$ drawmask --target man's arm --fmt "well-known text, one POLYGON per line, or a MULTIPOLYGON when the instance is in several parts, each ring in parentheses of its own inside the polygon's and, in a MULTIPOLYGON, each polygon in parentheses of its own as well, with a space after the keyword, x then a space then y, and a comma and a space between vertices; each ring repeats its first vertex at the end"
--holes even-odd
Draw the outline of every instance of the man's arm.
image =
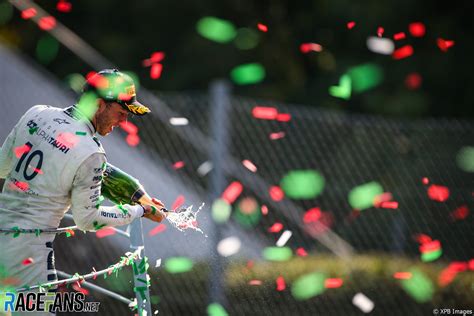
POLYGON ((73 217, 76 224, 81 230, 96 230, 105 226, 119 226, 128 224, 143 215, 143 207, 139 205, 132 206, 127 204, 118 206, 108 207, 100 207, 101 189, 103 170, 103 166, 106 162, 105 155, 97 153, 87 158, 81 165, 78 170, 74 179, 71 195, 71 208, 73 217))

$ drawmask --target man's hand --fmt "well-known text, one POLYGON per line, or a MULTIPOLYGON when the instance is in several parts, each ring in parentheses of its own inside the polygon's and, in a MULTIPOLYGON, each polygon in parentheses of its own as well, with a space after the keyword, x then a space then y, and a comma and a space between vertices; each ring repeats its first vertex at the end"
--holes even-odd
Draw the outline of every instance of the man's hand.
POLYGON ((156 222, 160 222, 166 217, 166 213, 161 209, 165 209, 164 205, 161 201, 154 198, 153 197, 152 201, 154 204, 153 206, 147 205, 143 205, 145 211, 144 212, 144 217, 156 222))

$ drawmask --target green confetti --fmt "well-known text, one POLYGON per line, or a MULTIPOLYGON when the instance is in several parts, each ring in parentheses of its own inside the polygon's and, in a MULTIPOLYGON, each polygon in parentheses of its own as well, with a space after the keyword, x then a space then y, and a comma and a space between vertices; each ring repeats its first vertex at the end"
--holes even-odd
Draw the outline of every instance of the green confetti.
POLYGON ((371 89, 377 86, 382 82, 383 78, 383 73, 382 69, 377 64, 367 63, 350 68, 347 73, 351 79, 352 87, 353 91, 358 93, 366 91, 371 89))
POLYGON ((411 272, 412 276, 411 278, 401 280, 401 284, 403 289, 412 297, 419 303, 423 303, 431 301, 434 294, 434 286, 432 281, 419 270, 417 268, 413 268, 408 271, 411 272))
POLYGON ((81 136, 84 136, 88 134, 86 132, 78 131, 74 134, 81 136))
POLYGON ((182 273, 190 271, 193 267, 193 263, 191 259, 184 257, 171 257, 166 260, 164 265, 166 271, 173 274, 182 273))
POLYGON ((101 194, 98 199, 98 201, 95 206, 96 209, 97 207, 97 210, 105 199, 101 194))
POLYGON ((288 247, 267 247, 263 249, 263 254, 262 254, 265 259, 271 261, 286 261, 292 258, 292 250, 288 247))
POLYGON ((35 229, 35 233, 36 237, 40 236, 41 232, 41 230, 39 229, 35 229))
POLYGON ((17 238, 20 234, 21 232, 19 228, 19 227, 16 226, 11 229, 14 231, 13 238, 17 238))
POLYGON ((347 100, 350 98, 351 94, 351 79, 349 75, 345 74, 341 77, 341 78, 338 86, 330 86, 329 91, 330 95, 335 96, 333 97, 341 98, 347 100))
POLYGON ((106 226, 106 224, 100 224, 96 221, 93 222, 93 223, 95 230, 98 230, 106 226))
POLYGON ((466 172, 474 172, 474 147, 470 146, 466 146, 461 148, 456 157, 456 162, 459 168, 466 172))
POLYGON ((251 198, 245 198, 241 200, 235 207, 235 211, 233 215, 234 219, 241 225, 246 228, 250 228, 256 225, 260 222, 262 216, 260 211, 259 206, 255 199, 251 198))
POLYGON ((224 307, 218 303, 212 303, 208 305, 207 310, 207 315, 210 316, 228 316, 228 314, 224 307))
POLYGON ((317 197, 323 191, 325 183, 325 179, 321 174, 314 170, 294 170, 285 175, 281 181, 280 186, 283 190, 286 196, 293 199, 311 199, 317 197))
POLYGON ((235 67, 231 72, 231 77, 233 81, 237 84, 242 85, 258 83, 262 81, 265 78, 266 74, 264 67, 258 63, 248 63, 250 64, 245 64, 235 67))
POLYGON ((93 92, 89 92, 81 95, 81 97, 77 105, 77 109, 82 113, 90 120, 92 120, 98 108, 97 101, 97 94, 93 92))
POLYGON ((123 215, 127 215, 128 214, 128 210, 121 204, 116 205, 118 206, 118 207, 121 211, 123 215))
POLYGON ((59 42, 52 36, 48 33, 47 33, 41 37, 38 42, 36 48, 36 56, 39 62, 45 65, 51 63, 51 61, 55 59, 58 53, 59 47, 59 42))
POLYGON ((196 28, 198 33, 205 38, 219 43, 225 43, 229 42, 234 39, 236 35, 236 31, 234 26, 231 22, 214 17, 202 17, 197 23, 196 28))
POLYGON ((369 208, 373 206, 374 200, 377 196, 383 193, 383 188, 379 183, 375 182, 371 182, 356 187, 350 191, 348 196, 349 202, 352 208, 359 210, 363 210, 369 208))
POLYGON ((231 206, 226 200, 219 198, 214 201, 211 207, 212 216, 213 220, 217 223, 224 223, 228 221, 230 217, 232 211, 232 207, 231 206))
POLYGON ((315 273, 306 274, 297 279, 293 284, 291 288, 291 292, 293 296, 296 300, 305 300, 321 294, 325 291, 325 285, 326 275, 323 273, 319 273, 315 272, 315 273))
POLYGON ((431 251, 422 253, 421 256, 421 260, 424 262, 429 262, 434 261, 441 257, 442 253, 442 249, 438 249, 438 250, 431 251))

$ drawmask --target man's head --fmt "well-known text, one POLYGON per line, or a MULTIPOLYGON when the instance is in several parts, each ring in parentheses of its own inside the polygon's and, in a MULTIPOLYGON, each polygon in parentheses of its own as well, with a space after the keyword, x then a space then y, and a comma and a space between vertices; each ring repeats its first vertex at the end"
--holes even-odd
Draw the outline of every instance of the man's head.
POLYGON ((150 109, 137 101, 136 96, 135 87, 132 77, 120 72, 116 69, 106 69, 88 77, 83 90, 83 96, 94 99, 96 107, 94 106, 91 120, 99 134, 104 136, 111 132, 113 128, 117 126, 122 122, 126 121, 129 114, 140 115, 144 115, 150 112, 150 109))

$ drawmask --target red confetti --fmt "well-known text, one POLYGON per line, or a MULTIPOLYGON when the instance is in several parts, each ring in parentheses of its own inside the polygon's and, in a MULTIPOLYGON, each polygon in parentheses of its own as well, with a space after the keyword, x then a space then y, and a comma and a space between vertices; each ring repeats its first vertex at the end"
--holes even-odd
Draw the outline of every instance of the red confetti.
POLYGON ((397 60, 401 59, 406 58, 412 55, 414 51, 413 52, 413 47, 410 45, 406 45, 398 49, 393 52, 392 57, 397 60))
POLYGON ((57 141, 64 144, 69 147, 74 147, 79 143, 80 139, 77 135, 74 134, 69 132, 64 132, 66 133, 59 133, 57 136, 57 141))
POLYGON ((455 221, 456 220, 464 220, 469 214, 469 210, 467 206, 468 205, 464 205, 459 207, 450 214, 451 219, 455 221))
POLYGON ((470 271, 474 270, 474 259, 470 259, 472 260, 469 260, 468 265, 469 270, 472 270, 470 271))
POLYGON ((449 197, 450 193, 448 188, 444 186, 438 185, 430 185, 428 189, 428 194, 429 198, 435 201, 442 202, 446 201, 449 197))
POLYGON ((29 265, 33 263, 34 263, 34 259, 30 257, 27 258, 22 261, 22 265, 29 265))
POLYGON ((250 171, 255 173, 257 171, 257 167, 249 160, 245 159, 247 160, 243 160, 242 163, 249 171, 250 169, 250 171))
POLYGON ((353 21, 347 23, 347 28, 350 29, 351 29, 357 24, 353 21))
POLYGON ((283 122, 287 122, 291 120, 291 115, 288 113, 279 113, 276 118, 277 121, 283 122))
POLYGON ((381 194, 376 196, 374 199, 373 203, 375 207, 380 207, 381 205, 381 203, 391 201, 393 197, 391 193, 389 192, 385 192, 381 194))
POLYGON ((321 217, 322 214, 320 208, 317 207, 315 208, 310 209, 304 214, 303 219, 304 223, 309 223, 318 221, 321 217))
POLYGON ((275 140, 280 139, 284 137, 285 137, 285 132, 274 132, 276 133, 271 133, 269 137, 270 137, 271 140, 275 140))
POLYGON ((268 213, 268 207, 266 205, 262 205, 261 207, 261 211, 263 215, 267 215, 268 213))
POLYGON ((184 195, 179 195, 175 200, 172 205, 172 210, 176 210, 182 206, 185 202, 185 198, 184 195))
POLYGON ((318 44, 314 43, 304 43, 300 45, 300 51, 303 53, 308 53, 312 51, 319 52, 323 51, 322 50, 322 46, 318 44))
POLYGON ((445 40, 441 38, 438 38, 437 40, 437 44, 441 51, 446 52, 447 52, 450 47, 454 46, 454 41, 450 40, 445 40))
POLYGON ((17 187, 22 191, 27 191, 29 188, 29 184, 26 182, 16 181, 15 180, 14 185, 17 187))
POLYGON ((384 32, 384 28, 382 27, 378 27, 377 29, 377 33, 378 37, 382 37, 382 36, 384 32))
POLYGON ((269 190, 270 197, 275 201, 278 201, 276 202, 283 200, 284 196, 284 193, 282 189, 278 186, 271 186, 269 190))
POLYGON ((21 13, 21 17, 24 19, 29 19, 33 17, 37 14, 37 12, 35 8, 30 8, 23 10, 21 13))
POLYGON ((254 265, 254 261, 252 260, 248 260, 246 265, 247 269, 252 269, 254 265))
POLYGON ((423 244, 428 243, 432 241, 432 238, 429 236, 425 234, 419 234, 415 236, 415 239, 418 243, 423 244))
POLYGON ((86 75, 86 79, 88 84, 99 89, 104 89, 109 87, 109 82, 106 77, 103 76, 93 71, 91 71, 86 75))
POLYGON ((300 247, 298 249, 297 247, 296 254, 301 257, 306 257, 308 254, 306 250, 304 248, 300 247))
POLYGON ((257 106, 252 109, 252 114, 254 118, 268 120, 274 120, 276 119, 278 115, 278 111, 276 108, 272 107, 263 107, 257 106))
POLYGON ((267 32, 268 31, 268 27, 265 25, 261 23, 258 23, 257 26, 258 29, 263 32, 267 32))
MULTIPOLYGON (((422 77, 417 73, 409 73, 405 79, 405 84, 407 87, 408 88, 412 90, 418 89, 421 85, 422 81, 422 77)), ((428 178, 424 178, 422 179, 426 179, 428 178)))
POLYGON ((237 198, 239 197, 243 190, 243 187, 241 183, 237 181, 234 181, 226 188, 221 197, 225 200, 230 204, 234 203, 237 198))
POLYGON ((74 236, 75 235, 75 231, 71 229, 66 229, 66 232, 70 234, 70 236, 74 236))
POLYGON ((277 284, 276 290, 278 291, 282 291, 286 289, 286 284, 284 278, 281 276, 279 276, 276 280, 276 286, 277 284))
POLYGON ((138 134, 138 127, 134 124, 132 122, 126 121, 124 122, 120 122, 119 124, 121 129, 122 128, 126 133, 131 134, 138 134))
POLYGON ((116 233, 116 232, 113 228, 109 227, 106 227, 101 229, 97 231, 96 232, 96 237, 99 238, 104 238, 108 236, 115 235, 116 233))
POLYGON ((86 289, 81 287, 78 283, 79 282, 77 282, 72 285, 72 286, 75 291, 82 293, 85 295, 89 295, 89 291, 86 289))
POLYGON ((52 29, 56 26, 56 19, 52 16, 47 16, 41 18, 38 23, 39 27, 43 30, 48 31, 52 29))
POLYGON ((173 169, 177 170, 183 168, 185 165, 186 164, 182 161, 177 161, 179 162, 175 162, 173 165, 173 169))
POLYGON ((260 280, 254 280, 256 279, 249 281, 249 285, 251 285, 258 286, 262 284, 262 281, 260 280))
POLYGON ((22 145, 15 148, 14 147, 14 152, 16 157, 19 158, 23 155, 27 153, 31 150, 31 147, 26 144, 22 145))
POLYGON ((339 278, 329 278, 325 280, 325 288, 338 288, 342 286, 343 284, 343 280, 339 278))
POLYGON ((56 8, 57 10, 61 12, 67 13, 71 11, 72 7, 72 3, 68 2, 64 0, 61 0, 57 3, 56 8))
POLYGON ((167 228, 167 226, 163 224, 160 224, 158 225, 149 232, 148 234, 150 237, 158 234, 166 230, 167 228))
POLYGON ((276 233, 280 232, 283 228, 283 224, 282 224, 278 222, 275 223, 267 230, 272 233, 276 233))
POLYGON ((412 277, 412 273, 410 272, 396 272, 393 276, 395 279, 406 280, 411 278, 412 277))
POLYGON ((165 53, 160 51, 158 52, 153 52, 150 58, 150 62, 154 63, 158 63, 162 61, 165 57, 165 53))
POLYGON ((441 249, 441 245, 439 241, 440 240, 434 240, 420 245, 419 249, 421 253, 436 251, 441 249))
POLYGON ((163 66, 162 64, 156 63, 151 66, 150 73, 150 77, 153 79, 157 79, 161 77, 163 66))
POLYGON ((394 40, 401 40, 406 38, 406 34, 404 32, 400 32, 393 35, 394 40))
POLYGON ((132 147, 136 147, 140 142, 140 137, 136 134, 130 134, 126 137, 126 141, 128 145, 132 147))
POLYGON ((425 34, 425 27, 423 23, 419 22, 415 22, 410 24, 409 25, 409 31, 413 37, 423 37, 425 34))
POLYGON ((398 202, 394 201, 385 201, 387 202, 382 202, 380 205, 381 208, 390 209, 397 209, 398 207, 398 202))
POLYGON ((422 180, 422 183, 425 185, 429 184, 429 179, 426 177, 425 176, 422 180))

